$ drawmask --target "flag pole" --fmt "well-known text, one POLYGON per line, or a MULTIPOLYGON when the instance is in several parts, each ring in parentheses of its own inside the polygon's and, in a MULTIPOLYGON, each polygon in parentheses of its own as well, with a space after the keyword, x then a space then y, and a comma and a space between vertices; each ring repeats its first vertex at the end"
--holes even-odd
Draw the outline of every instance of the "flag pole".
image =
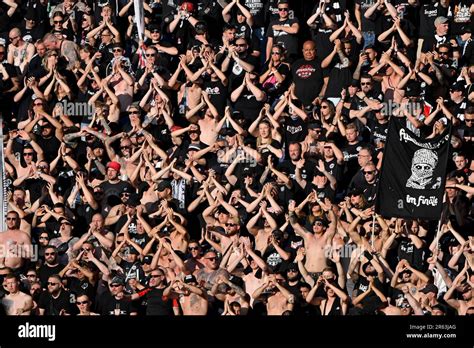
MULTIPOLYGON (((439 244, 440 232, 441 224, 443 219, 443 215, 444 211, 442 209, 441 215, 439 220, 438 225, 436 236, 437 243, 436 248, 437 254, 439 254, 440 242, 439 244)), ((446 191, 443 196, 443 206, 445 202, 446 204, 446 191)))
POLYGON ((374 212, 373 217, 372 225, 371 238, 371 244, 373 250, 374 248, 374 238, 375 224, 376 216, 374 215, 376 215, 374 212))
POLYGON ((6 231, 6 219, 8 208, 8 201, 7 197, 8 197, 7 191, 6 180, 5 164, 4 151, 4 145, 3 122, 3 116, 0 111, 0 140, 1 144, 0 151, 0 196, 3 198, 0 204, 0 232, 6 231))

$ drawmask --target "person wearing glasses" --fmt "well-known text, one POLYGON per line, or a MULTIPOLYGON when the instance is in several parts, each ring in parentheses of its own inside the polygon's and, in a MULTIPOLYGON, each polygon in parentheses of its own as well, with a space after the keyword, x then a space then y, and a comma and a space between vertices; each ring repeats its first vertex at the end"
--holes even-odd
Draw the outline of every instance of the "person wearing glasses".
POLYGON ((258 67, 258 59, 250 54, 248 42, 245 37, 240 37, 235 40, 235 45, 230 45, 225 51, 227 54, 222 62, 221 69, 222 72, 227 74, 229 81, 229 91, 234 91, 237 87, 241 85, 244 80, 246 73, 251 73, 258 67))
POLYGON ((137 315, 137 310, 134 305, 129 296, 125 296, 124 290, 125 282, 123 278, 117 275, 112 278, 109 282, 109 290, 102 294, 98 299, 97 304, 101 315, 113 315, 117 316, 128 315, 134 316, 137 315))
POLYGON ((47 287, 47 291, 43 292, 40 297, 38 305, 39 311, 39 316, 47 316, 70 315, 76 313, 78 309, 76 309, 70 299, 74 299, 69 292, 64 289, 61 281, 61 277, 57 274, 53 274, 48 277, 46 283, 47 287))
POLYGON ((44 153, 42 148, 23 130, 14 130, 9 132, 9 137, 5 151, 5 156, 16 171, 17 178, 29 176, 34 170, 34 168, 38 162, 44 159, 44 153), (23 144, 23 148, 18 157, 13 153, 14 142, 23 144))
POLYGON ((9 33, 9 39, 10 43, 8 49, 7 62, 13 65, 18 68, 19 71, 22 75, 26 70, 27 66, 33 56, 35 52, 35 48, 33 44, 24 41, 21 35, 21 32, 19 28, 13 28, 9 33))
POLYGON ((179 310, 177 307, 177 301, 170 296, 171 292, 171 288, 174 282, 167 283, 165 272, 160 268, 151 271, 149 278, 149 287, 131 295, 131 301, 142 299, 146 304, 146 316, 153 315, 168 316, 179 315, 179 310))
POLYGON ((79 296, 76 299, 76 304, 79 310, 78 316, 96 316, 100 314, 92 312, 91 311, 91 307, 92 303, 87 295, 84 294, 79 296))
POLYGON ((278 11, 279 19, 270 22, 267 31, 266 61, 271 58, 272 47, 277 44, 279 44, 286 49, 287 54, 290 61, 293 61, 297 54, 298 48, 298 34, 300 28, 298 18, 290 18, 289 13, 289 0, 280 0, 278 3, 278 11))
POLYGON ((5 276, 4 283, 6 290, 10 293, 1 300, 1 304, 5 307, 6 315, 18 315, 27 316, 31 315, 31 311, 34 305, 33 300, 31 296, 23 292, 21 292, 19 287, 20 283, 15 275, 12 274, 5 276))
POLYGON ((6 254, 0 255, 0 268, 7 267, 12 269, 14 273, 19 273, 24 265, 25 263, 25 259, 31 258, 31 239, 29 235, 20 229, 21 220, 19 214, 15 211, 8 211, 6 218, 6 222, 7 230, 0 234, 0 246, 1 250, 10 250, 6 254))
POLYGON ((42 286, 45 290, 47 287, 48 280, 51 275, 57 275, 62 270, 64 266, 59 264, 57 252, 57 248, 53 246, 49 246, 45 248, 44 255, 45 261, 43 265, 38 269, 38 276, 40 280, 42 286))
POLYGON ((201 259, 205 267, 199 270, 194 272, 196 278, 198 283, 203 285, 205 289, 210 290, 217 281, 220 275, 224 275, 227 279, 229 274, 225 269, 220 267, 218 258, 217 254, 213 249, 209 249, 204 255, 201 259))

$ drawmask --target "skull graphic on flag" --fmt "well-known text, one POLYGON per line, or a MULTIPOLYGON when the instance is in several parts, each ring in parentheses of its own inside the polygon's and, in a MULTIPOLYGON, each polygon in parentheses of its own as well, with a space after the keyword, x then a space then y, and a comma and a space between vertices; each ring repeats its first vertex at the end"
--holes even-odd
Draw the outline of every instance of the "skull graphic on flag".
POLYGON ((438 157, 436 152, 431 150, 425 149, 420 149, 415 152, 412 160, 411 171, 411 175, 407 182, 406 187, 417 189, 438 189, 441 185, 441 177, 434 178, 433 175, 435 169, 438 162, 438 157))

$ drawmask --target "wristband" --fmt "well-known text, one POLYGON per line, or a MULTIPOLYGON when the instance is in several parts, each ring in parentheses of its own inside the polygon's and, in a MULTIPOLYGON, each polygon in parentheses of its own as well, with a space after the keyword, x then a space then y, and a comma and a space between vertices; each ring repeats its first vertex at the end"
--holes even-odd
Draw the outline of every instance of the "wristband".
POLYGON ((137 293, 139 297, 143 297, 145 295, 152 290, 150 289, 146 289, 144 290, 143 290, 137 293))

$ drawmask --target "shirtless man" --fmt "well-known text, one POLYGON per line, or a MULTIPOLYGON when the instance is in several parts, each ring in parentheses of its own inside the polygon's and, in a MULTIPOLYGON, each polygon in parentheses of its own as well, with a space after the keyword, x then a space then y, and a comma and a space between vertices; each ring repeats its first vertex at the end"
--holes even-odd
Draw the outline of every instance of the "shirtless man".
POLYGON ((202 250, 200 245, 199 245, 197 241, 193 240, 191 240, 188 245, 188 250, 191 256, 185 261, 185 273, 188 274, 192 273, 196 271, 205 267, 202 263, 201 260, 202 256, 201 255, 202 250))
POLYGON ((22 37, 21 31, 17 28, 12 28, 9 33, 9 37, 10 43, 8 47, 8 51, 7 62, 19 68, 22 74, 24 71, 28 64, 35 53, 35 46, 32 44, 24 41, 22 37))
POLYGON ((8 211, 6 219, 7 231, 0 233, 0 268, 7 267, 16 270, 22 267, 24 263, 24 259, 31 258, 31 240, 29 235, 23 231, 19 230, 20 222, 19 214, 14 211, 8 211))
POLYGON ((278 229, 277 223, 269 213, 267 209, 267 201, 262 201, 260 208, 258 212, 255 216, 251 218, 247 224, 247 229, 255 238, 255 250, 256 250, 263 254, 268 245, 268 240, 271 235, 272 231, 278 229), (264 224, 263 228, 259 228, 257 223, 260 218, 264 218, 264 224))
POLYGON ((110 76, 106 78, 109 79, 109 85, 111 86, 114 93, 118 98, 120 102, 120 111, 123 112, 128 111, 128 107, 129 107, 133 100, 134 82, 134 78, 124 69, 122 60, 116 60, 113 65, 113 70, 110 76))
MULTIPOLYGON (((265 262, 261 257, 261 253, 252 249, 251 245, 244 243, 245 250, 247 254, 247 260, 249 263, 252 272, 245 274, 242 278, 245 285, 245 290, 250 296, 258 288, 263 284, 264 280, 264 274, 268 273, 268 266, 265 262), (257 276, 257 274, 260 270, 260 276, 257 276)), ((252 297, 250 300, 250 305, 253 306, 254 299, 252 297)))
MULTIPOLYGON (((142 152, 143 151, 139 150, 134 153, 132 151, 132 143, 130 139, 124 133, 120 133, 116 135, 108 138, 107 138, 104 143, 107 153, 109 157, 112 161, 118 162, 121 166, 121 172, 122 176, 130 177, 135 170, 137 166, 133 163, 138 159, 142 152), (119 138, 121 138, 120 143, 120 154, 116 153, 111 144, 119 138)), ((139 112, 139 110, 133 109, 128 112, 139 112)))
MULTIPOLYGON (((444 300, 453 308, 457 310, 458 315, 467 315, 468 309, 471 313, 474 306, 474 295, 473 297, 474 290, 471 285, 463 285, 462 283, 465 278, 470 276, 467 272, 469 267, 469 263, 467 261, 465 266, 454 280, 451 286, 444 296, 444 300), (453 299, 452 297, 456 289, 462 292, 462 300, 453 299)), ((472 276, 471 279, 472 282, 472 276)))
POLYGON ((5 280, 6 290, 10 293, 4 297, 1 302, 5 308, 7 315, 30 315, 33 307, 33 301, 31 296, 19 291, 19 283, 17 278, 13 275, 6 275, 5 280))
MULTIPOLYGON (((183 281, 176 279, 174 283, 170 289, 174 295, 179 297, 179 302, 184 316, 185 315, 207 315, 208 309, 208 302, 207 295, 206 291, 201 288, 197 283, 196 278, 192 275, 186 275, 183 281)), ((166 290, 163 294, 163 296, 168 296, 168 292, 166 290)))
POLYGON ((77 62, 79 62, 79 55, 77 46, 73 41, 63 39, 51 33, 49 33, 44 36, 43 41, 44 44, 48 50, 56 50, 60 52, 60 56, 65 58, 68 62, 68 69, 72 70, 77 62))
POLYGON ((178 250, 186 254, 187 246, 188 248, 189 235, 185 227, 177 221, 175 220, 175 216, 174 211, 170 208, 168 208, 167 215, 167 220, 174 228, 170 235, 171 243, 173 250, 178 250))
MULTIPOLYGON (((333 238, 335 234, 337 221, 334 213, 331 208, 327 209, 329 212, 330 225, 328 227, 325 220, 320 219, 316 219, 313 224, 313 233, 307 230, 298 223, 295 211, 295 202, 291 201, 288 207, 289 211, 289 220, 295 232, 296 233, 303 238, 306 251, 306 259, 305 266, 308 272, 321 273, 328 265, 327 261, 328 257, 326 249, 331 246, 333 238)), ((321 202, 319 203, 323 205, 323 209, 327 207, 321 202)))
POLYGON ((104 219, 100 213, 97 213, 93 215, 88 232, 81 236, 81 238, 74 244, 72 249, 75 252, 79 251, 85 242, 89 242, 94 245, 95 248, 102 247, 110 251, 114 244, 114 234, 104 228, 104 219))
POLYGON ((220 275, 224 275, 224 276, 228 277, 228 272, 224 269, 219 267, 219 264, 216 252, 211 250, 206 252, 204 256, 201 260, 205 267, 199 270, 194 273, 200 285, 202 283, 205 289, 210 290, 220 275))
POLYGON ((218 119, 219 115, 217 110, 211 102, 207 93, 202 90, 203 100, 207 107, 203 118, 198 120, 198 123, 202 132, 201 133, 200 140, 205 144, 209 146, 215 143, 219 132, 223 125, 223 122, 219 122, 218 119))
POLYGON ((35 141, 31 139, 25 131, 14 131, 9 132, 9 139, 6 147, 5 154, 10 163, 15 169, 18 178, 23 177, 30 174, 33 175, 36 171, 36 163, 44 159, 43 150, 35 141), (21 159, 17 159, 17 158, 13 152, 13 139, 18 137, 23 140, 27 140, 30 142, 29 145, 24 146, 23 151, 20 155, 22 156, 24 161, 25 167, 23 167, 21 159), (34 157, 36 153, 36 162, 35 164, 34 157))
POLYGON ((267 315, 281 315, 287 311, 292 311, 295 303, 295 298, 293 294, 285 288, 282 284, 285 280, 284 276, 280 274, 270 275, 266 277, 263 284, 253 292, 252 296, 253 300, 262 299, 266 302, 267 315))

